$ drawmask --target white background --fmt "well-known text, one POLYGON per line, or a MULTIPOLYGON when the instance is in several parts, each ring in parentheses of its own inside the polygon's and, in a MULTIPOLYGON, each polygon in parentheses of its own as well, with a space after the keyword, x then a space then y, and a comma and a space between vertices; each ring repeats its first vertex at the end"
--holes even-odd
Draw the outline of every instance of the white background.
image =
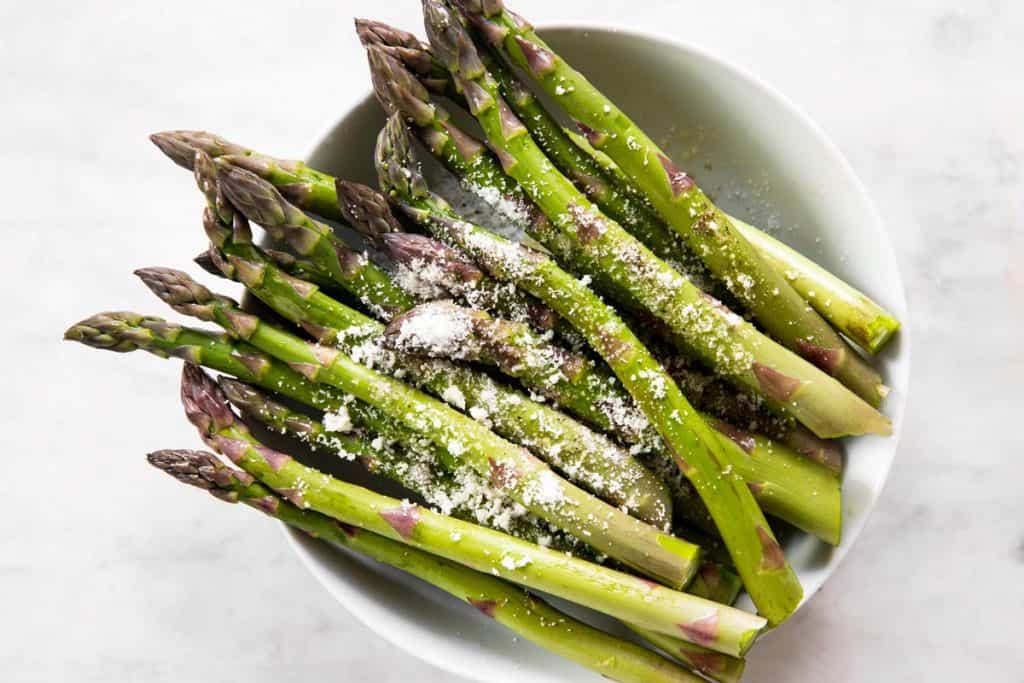
MULTIPOLYGON (((384 644, 348 615, 305 573, 273 524, 166 481, 143 462, 145 451, 197 444, 177 405, 176 366, 139 353, 119 358, 58 341, 67 324, 101 309, 161 310, 130 273, 135 266, 186 264, 200 247, 199 198, 185 173, 165 161, 144 136, 164 128, 206 128, 280 156, 298 156, 368 88, 364 60, 350 26, 353 15, 371 16, 419 30, 416 0, 264 4, 247 2, 59 3, 50 0, 0 5, 0 165, 5 365, 0 417, 4 471, 0 523, 0 679, 7 681, 443 681, 451 678, 384 644)), ((819 122, 852 162, 889 223, 908 288, 916 349, 908 420, 892 478, 865 533, 834 578, 786 627, 755 649, 747 671, 751 681, 1024 681, 1024 430, 1024 218, 1024 7, 1008 0, 985 2, 639 2, 519 0, 514 7, 538 23, 586 19, 664 31, 711 50, 766 79, 819 122)))

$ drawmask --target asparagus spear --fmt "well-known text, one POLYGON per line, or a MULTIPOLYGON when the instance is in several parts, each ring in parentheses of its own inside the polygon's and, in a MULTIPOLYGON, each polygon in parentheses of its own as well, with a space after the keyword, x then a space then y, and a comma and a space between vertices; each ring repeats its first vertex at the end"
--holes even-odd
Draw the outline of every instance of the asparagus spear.
MULTIPOLYGON (((523 324, 494 319, 485 312, 463 308, 449 302, 425 303, 392 320, 385 335, 392 347, 405 352, 447 357, 454 348, 460 360, 489 363, 508 375, 520 379, 527 388, 546 396, 595 427, 619 437, 625 443, 656 452, 661 458, 654 462, 654 471, 671 470, 672 458, 657 432, 612 373, 587 357, 572 353, 542 338, 523 324)), ((841 524, 840 485, 830 470, 773 441, 753 435, 704 413, 703 417, 714 429, 727 467, 734 468, 746 481, 762 509, 834 545, 839 543, 841 524)), ((684 491, 682 501, 693 501, 693 491, 684 491)))
MULTIPOLYGON (((440 106, 430 102, 429 94, 416 78, 398 62, 374 45, 368 45, 367 52, 373 85, 378 100, 387 113, 401 112, 415 128, 418 136, 448 167, 456 169, 466 188, 478 194, 495 192, 496 196, 488 197, 496 205, 501 205, 499 198, 515 197, 517 189, 513 180, 506 177, 498 166, 484 161, 490 157, 485 146, 452 123, 448 112, 440 106)), ((504 204, 508 218, 523 219, 516 202, 504 204)))
POLYGON ((415 294, 425 289, 428 298, 455 296, 486 310, 492 310, 507 318, 528 323, 540 330, 555 330, 560 320, 555 313, 534 298, 507 283, 501 283, 485 275, 466 255, 443 243, 423 235, 404 233, 391 214, 386 198, 364 185, 338 179, 336 185, 339 201, 352 228, 384 249, 400 267, 399 283, 408 282, 405 288, 415 294))
POLYGON ((297 507, 322 513, 344 523, 426 551, 458 563, 581 604, 653 631, 683 638, 736 657, 745 653, 765 623, 763 618, 685 594, 469 523, 456 520, 330 477, 260 444, 233 414, 215 383, 194 365, 186 364, 182 384, 182 399, 187 415, 207 443, 297 507))
MULTIPOLYGON (((379 435, 371 439, 330 429, 322 422, 291 409, 250 385, 222 375, 217 382, 227 398, 244 417, 261 423, 279 434, 297 439, 315 450, 335 454, 345 459, 354 457, 371 472, 387 476, 423 498, 432 508, 444 514, 492 528, 531 542, 573 553, 577 556, 592 559, 592 553, 576 539, 550 526, 515 504, 510 504, 489 483, 467 468, 455 468, 451 473, 442 467, 438 458, 422 455, 408 449, 400 454, 388 444, 382 444, 379 435)), ((700 596, 712 599, 711 595, 723 595, 721 590, 700 596)), ((338 417, 337 412, 327 412, 328 416, 338 417)))
MULTIPOLYGON (((764 259, 785 276, 796 291, 830 324, 871 354, 877 353, 898 331, 900 323, 894 316, 865 294, 766 232, 734 216, 726 214, 733 225, 759 254, 764 259)), ((586 154, 590 156, 608 173, 628 183, 630 179, 608 156, 593 147, 586 138, 575 131, 564 129, 565 134, 586 154)))
MULTIPOLYGON (((297 439, 317 450, 345 453, 373 448, 361 440, 329 430, 323 423, 275 401, 262 392, 247 384, 222 376, 217 382, 228 399, 243 416, 264 424, 277 433, 297 439), (352 441, 357 441, 355 449, 349 445, 352 441)), ((427 501, 446 514, 501 530, 522 539, 549 547, 573 552, 578 557, 594 560, 577 540, 563 533, 552 530, 531 515, 516 518, 502 529, 487 522, 495 516, 491 511, 495 503, 492 499, 465 501, 466 489, 474 491, 481 487, 489 496, 490 488, 479 484, 459 487, 452 485, 438 487, 423 487, 423 480, 447 484, 444 472, 431 471, 425 474, 416 472, 412 477, 421 488, 429 488, 436 499, 427 501), (488 514, 481 516, 473 514, 482 508, 488 514)), ((739 577, 721 563, 705 560, 687 588, 686 592, 721 604, 733 604, 742 587, 739 577)), ((414 484, 409 490, 418 490, 414 484)))
MULTIPOLYGON (((735 384, 771 399, 777 406, 809 428, 816 436, 828 438, 872 432, 889 434, 892 427, 883 416, 845 395, 839 386, 822 373, 817 373, 749 326, 727 326, 719 318, 723 311, 686 282, 673 281, 673 286, 665 287, 660 281, 672 275, 651 276, 659 270, 639 267, 626 271, 617 280, 641 296, 653 292, 670 291, 676 294, 672 301, 663 302, 653 312, 673 329, 693 343, 690 352, 735 384)), ((208 133, 189 131, 155 133, 154 142, 179 164, 191 168, 197 148, 235 166, 244 166, 264 179, 289 192, 289 198, 303 208, 328 217, 344 220, 338 208, 334 178, 309 168, 300 162, 279 160, 247 150, 247 155, 224 155, 224 149, 237 151, 237 147, 208 133)), ((600 272, 592 271, 595 279, 622 303, 631 304, 635 299, 601 278, 600 272)), ((562 240, 550 239, 547 244, 563 259, 573 259, 574 248, 562 240)))
MULTIPOLYGON (((724 458, 720 444, 657 361, 611 308, 581 282, 561 269, 552 259, 459 219, 444 201, 428 191, 418 168, 408 160, 408 136, 400 119, 392 117, 379 139, 377 154, 382 185, 407 213, 442 240, 456 244, 499 279, 513 280, 518 286, 542 300, 578 330, 596 352, 604 358, 659 433, 682 473, 693 483, 730 550, 733 562, 757 608, 772 624, 782 622, 798 605, 803 592, 744 480, 735 472, 723 472, 724 458)), ((435 13, 427 4, 428 14, 435 13)))
MULTIPOLYGON (((683 254, 682 241, 665 227, 654 213, 646 207, 643 199, 635 195, 627 183, 604 171, 597 162, 577 147, 529 89, 508 69, 485 53, 480 56, 500 87, 510 106, 554 163, 595 203, 665 259, 678 260, 683 254)), ((429 91, 464 102, 445 67, 434 58, 429 47, 411 34, 383 24, 357 21, 357 31, 368 52, 375 90, 388 111, 401 111, 407 118, 418 120, 420 111, 444 110, 430 100, 429 91)), ((504 175, 490 156, 483 154, 482 150, 471 169, 453 162, 443 153, 437 155, 451 170, 461 177, 487 167, 489 174, 504 175)), ((473 139, 448 121, 446 111, 446 132, 462 139, 473 139)), ((429 145, 433 151, 444 148, 429 145)), ((508 188, 503 188, 506 194, 512 194, 508 188)))
MULTIPOLYGON (((252 243, 244 220, 234 214, 233 206, 219 197, 211 160, 198 151, 194 169, 200 186, 207 193, 209 206, 204 224, 212 243, 224 253, 222 273, 240 281, 256 296, 288 320, 297 323, 322 342, 335 344, 348 355, 367 359, 386 373, 405 377, 458 408, 487 421, 501 435, 527 446, 571 477, 615 505, 634 512, 640 519, 665 529, 671 520, 671 502, 664 486, 633 458, 607 440, 563 415, 510 390, 481 373, 446 362, 427 362, 411 356, 382 353, 376 342, 385 327, 324 294, 312 284, 296 280, 279 271, 252 243)), ((286 205, 271 185, 254 176, 239 184, 238 174, 251 175, 241 169, 231 169, 223 184, 224 192, 242 209, 256 215, 302 213, 293 207, 255 211, 252 204, 272 197, 286 205)), ((376 213, 368 200, 348 207, 363 214, 376 213)))
POLYGON ((444 449, 455 462, 473 468, 505 494, 544 520, 582 540, 595 549, 651 577, 681 588, 688 582, 699 564, 699 547, 666 534, 605 503, 558 477, 546 464, 522 448, 500 438, 480 423, 403 383, 357 363, 336 348, 308 342, 242 311, 234 300, 211 293, 183 273, 169 269, 151 268, 136 271, 153 292, 181 313, 216 322, 234 336, 283 361, 312 381, 323 383, 348 392, 444 449))
MULTIPOLYGON (((490 279, 482 280, 473 288, 459 285, 457 280, 475 281, 474 267, 464 261, 457 264, 459 279, 450 278, 446 286, 466 297, 473 305, 493 303, 498 312, 531 321, 539 329, 555 329, 559 336, 577 346, 578 341, 554 313, 514 287, 503 286, 490 279)), ((399 260, 418 265, 420 255, 435 264, 456 265, 449 260, 453 254, 439 251, 439 244, 413 244, 411 240, 427 240, 422 236, 401 235, 397 233, 381 234, 381 225, 387 230, 391 222, 371 215, 368 222, 353 221, 352 226, 369 237, 387 242, 394 240, 390 255, 399 260), (371 226, 378 226, 376 231, 367 230, 371 226)), ((789 428, 779 436, 787 445, 838 470, 841 466, 841 458, 836 447, 799 428, 789 428)), ((352 195, 335 202, 334 206, 358 201, 372 203, 373 199, 362 185, 343 182, 311 170, 302 178, 316 188, 299 195, 309 198, 338 197, 330 191, 334 184, 344 194, 346 186, 352 195)), ((307 259, 283 252, 267 250, 267 255, 288 272, 327 288, 334 284, 329 272, 307 259)), ((191 145, 203 140, 213 140, 201 147, 203 151, 214 153, 241 149, 208 134, 194 133, 156 134, 175 141, 174 148, 181 148, 181 155, 196 149, 191 145)), ((263 169, 290 168, 303 169, 301 162, 283 162, 272 160, 252 165, 263 169)), ((273 171, 264 175, 268 181, 281 180, 279 171, 273 171)), ((237 165, 239 160, 247 158, 227 155, 219 158, 237 165)), ((327 210, 322 201, 311 203, 311 207, 323 213, 327 210)), ((335 210, 337 220, 353 219, 351 215, 342 215, 335 210)), ((442 278, 445 269, 430 269, 442 278)), ((389 301, 385 298, 378 307, 387 306, 389 301)), ((366 294, 373 296, 374 290, 365 290, 366 294)), ((477 162, 482 162, 488 157, 481 157, 477 162)))
POLYGON ((700 673, 710 680, 722 683, 736 683, 741 679, 745 666, 745 660, 709 651, 705 648, 662 634, 649 631, 645 629, 630 627, 634 632, 644 640, 681 662, 689 669, 700 673))
MULTIPOLYGON (((877 352, 894 334, 900 324, 889 313, 848 284, 817 266, 798 253, 736 218, 730 217, 734 225, 766 259, 787 275, 794 287, 828 320, 869 352, 877 352), (827 304, 831 302, 844 301, 845 305, 827 304)), ((202 131, 169 131, 151 135, 153 142, 175 162, 191 169, 195 150, 201 149, 211 156, 224 158, 259 175, 274 184, 302 208, 336 220, 342 220, 334 190, 335 178, 310 168, 301 162, 274 159, 202 131)), ((490 187, 479 187, 479 194, 493 201, 501 193, 490 187)), ((475 163, 495 165, 496 161, 487 153, 476 158, 475 163)), ((521 190, 512 183, 513 206, 522 195, 521 190)), ((578 145, 586 151, 590 144, 579 138, 578 145)), ((507 187, 504 175, 498 175, 498 182, 507 187)), ((571 139, 578 139, 571 131, 565 131, 571 139)), ((456 130, 455 135, 468 135, 460 130, 456 130)), ((522 213, 527 210, 519 207, 516 212, 522 213)), ((448 127, 455 128, 449 120, 448 127)))
POLYGON ((372 407, 352 400, 349 396, 330 387, 314 384, 281 362, 244 343, 234 341, 226 336, 179 326, 156 317, 145 317, 130 313, 103 313, 82 321, 68 330, 64 337, 98 348, 124 352, 142 349, 161 357, 175 356, 239 378, 325 412, 348 417, 356 427, 379 435, 373 442, 373 450, 368 452, 353 439, 337 437, 333 442, 350 458, 355 457, 366 468, 398 483, 446 513, 463 514, 477 522, 533 540, 550 536, 557 546, 568 538, 547 528, 534 517, 491 487, 488 481, 467 468, 453 468, 447 453, 425 446, 419 436, 391 420, 372 407), (393 440, 406 448, 400 455, 389 446, 393 440), (438 470, 442 462, 452 470, 446 477, 438 470))
POLYGON ((610 278, 651 312, 690 342, 699 356, 719 372, 747 384, 774 399, 821 436, 892 431, 888 420, 829 376, 775 344, 727 312, 615 223, 604 216, 551 164, 501 98, 494 80, 487 74, 466 31, 457 20, 435 0, 425 0, 426 21, 435 54, 449 67, 507 172, 517 180, 549 219, 534 225, 534 233, 554 252, 572 251, 588 272, 610 278))
MULTIPOLYGON (((838 379, 871 404, 877 406, 887 391, 878 374, 802 299, 781 274, 766 262, 692 180, 633 122, 582 75, 558 57, 527 24, 505 11, 502 3, 477 0, 460 0, 459 5, 497 48, 523 68, 581 124, 592 145, 608 154, 642 191, 665 220, 770 333, 780 341, 838 379)), ((435 53, 444 56, 435 44, 435 53)))
MULTIPOLYGON (((148 454, 149 463, 180 481, 208 491, 217 498, 232 503, 241 502, 313 537, 348 549, 399 569, 445 591, 533 643, 612 679, 637 683, 681 681, 699 683, 699 679, 642 647, 609 635, 554 609, 543 601, 503 581, 374 533, 343 524, 323 514, 295 506, 258 482, 247 472, 227 467, 210 454, 196 451, 164 450, 148 454)), ((740 661, 717 655, 722 661, 740 661)))
POLYGON ((900 323, 894 316, 866 295, 782 242, 737 218, 730 216, 730 220, 737 230, 790 284, 818 313, 869 353, 874 354, 890 341, 899 329, 900 323))
MULTIPOLYGON (((413 443, 400 426, 390 423, 386 417, 372 418, 373 408, 350 400, 348 396, 330 387, 314 384, 279 361, 242 342, 238 342, 225 335, 182 327, 159 318, 141 316, 131 313, 105 313, 91 317, 69 328, 64 337, 96 348, 124 352, 141 349, 163 358, 174 356, 242 379, 326 412, 345 411, 354 423, 405 445, 413 443)), ((464 468, 456 471, 452 489, 447 486, 447 479, 433 469, 439 458, 423 458, 410 448, 404 457, 393 452, 377 438, 368 452, 351 439, 341 440, 330 438, 331 447, 342 447, 370 470, 388 477, 420 495, 443 511, 458 515, 465 509, 466 518, 502 531, 557 547, 571 547, 573 538, 543 528, 522 511, 501 502, 486 483, 464 468)), ((690 593, 719 602, 732 603, 737 589, 728 573, 713 578, 714 563, 704 563, 689 587, 690 593)), ((250 409, 255 408, 251 392, 239 392, 240 385, 222 380, 222 386, 229 390, 228 395, 250 409)), ((292 415, 279 413, 274 418, 261 411, 261 418, 302 430, 292 415)))

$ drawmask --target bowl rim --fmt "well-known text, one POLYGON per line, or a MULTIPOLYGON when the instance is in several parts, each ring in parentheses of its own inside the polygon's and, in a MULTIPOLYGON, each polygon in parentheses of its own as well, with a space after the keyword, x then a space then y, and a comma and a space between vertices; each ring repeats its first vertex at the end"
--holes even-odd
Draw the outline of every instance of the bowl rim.
MULTIPOLYGON (((885 464, 880 485, 869 509, 859 518, 855 529, 843 529, 844 536, 853 533, 853 541, 833 549, 830 572, 824 580, 806 591, 797 609, 803 608, 835 574, 876 509, 890 477, 893 463, 898 454, 909 395, 912 357, 911 323, 903 277, 888 228, 866 188, 839 147, 813 119, 779 90, 756 74, 698 44, 675 37, 664 31, 617 25, 599 19, 574 22, 554 22, 533 25, 538 32, 555 31, 599 32, 617 34, 669 44, 697 58, 707 60, 760 91, 793 116, 827 154, 863 203, 866 213, 880 230, 884 238, 878 246, 886 259, 895 265, 895 286, 887 294, 888 307, 896 312, 900 321, 899 338, 901 372, 890 377, 893 386, 900 386, 894 403, 888 403, 903 419, 894 422, 892 435, 887 438, 892 455, 885 464)), ((361 608, 371 600, 364 599, 358 591, 339 589, 307 545, 313 541, 282 523, 280 527, 289 544, 306 568, 339 604, 373 633, 405 652, 443 671, 474 681, 484 681, 479 671, 460 665, 461 660, 445 658, 429 649, 406 647, 401 635, 386 625, 383 611, 361 608)), ((307 159, 327 141, 341 119, 374 95, 365 87, 348 110, 323 128, 302 159, 307 159)), ((761 640, 766 640, 775 628, 762 634, 761 640)))

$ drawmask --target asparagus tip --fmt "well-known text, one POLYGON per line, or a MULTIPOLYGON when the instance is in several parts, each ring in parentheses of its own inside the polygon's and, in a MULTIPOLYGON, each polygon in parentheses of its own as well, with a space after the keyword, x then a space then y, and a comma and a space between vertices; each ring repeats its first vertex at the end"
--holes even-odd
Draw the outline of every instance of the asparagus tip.
POLYGON ((170 131, 151 134, 148 139, 176 164, 188 170, 192 170, 194 157, 196 149, 184 141, 178 133, 170 131))
POLYGON ((102 312, 82 320, 68 328, 63 335, 64 340, 77 342, 96 348, 119 352, 128 352, 137 349, 140 342, 144 343, 153 330, 161 326, 168 328, 169 324, 158 318, 149 318, 130 312, 102 312))
POLYGON ((439 241, 427 236, 414 233, 395 232, 382 236, 382 242, 389 255, 394 261, 411 270, 419 271, 421 265, 432 264, 438 266, 439 284, 448 289, 469 283, 478 282, 484 278, 483 272, 467 257, 457 250, 439 241))
POLYGON ((202 252, 193 258, 194 263, 206 272, 219 277, 222 276, 222 272, 217 266, 211 253, 211 250, 207 249, 202 252))
POLYGON ((147 267, 135 270, 134 274, 160 299, 177 310, 183 306, 208 303, 216 296, 207 288, 194 280, 185 272, 170 268, 162 267, 147 267))
POLYGON ((185 363, 182 372, 180 394, 187 418, 199 429, 205 439, 212 428, 219 430, 227 428, 237 422, 225 396, 214 380, 198 366, 192 363, 185 363))
POLYGON ((361 234, 376 241, 389 233, 402 232, 402 228, 392 213, 387 199, 378 192, 363 184, 337 179, 336 184, 339 210, 352 227, 361 234))

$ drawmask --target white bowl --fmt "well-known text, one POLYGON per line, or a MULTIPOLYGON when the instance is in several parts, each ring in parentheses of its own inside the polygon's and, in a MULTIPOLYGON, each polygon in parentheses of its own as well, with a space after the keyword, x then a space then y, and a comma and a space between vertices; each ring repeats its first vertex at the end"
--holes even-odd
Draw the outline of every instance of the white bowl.
MULTIPOLYGON (((880 494, 894 458, 906 401, 910 353, 904 290, 885 227, 847 162, 822 132, 787 100, 753 76, 705 52, 667 38, 600 27, 556 27, 540 32, 570 63, 583 66, 587 75, 669 150, 728 211, 763 227, 782 226, 779 236, 891 309, 905 323, 901 332, 877 360, 892 390, 884 410, 892 417, 896 432, 891 438, 865 437, 847 440, 843 492, 843 541, 835 550, 802 533, 786 542, 786 553, 804 585, 805 602, 824 584, 853 544, 880 494)), ((476 681, 593 681, 594 675, 513 636, 468 606, 408 576, 289 532, 293 546, 311 572, 345 608, 383 638, 440 668, 476 681)), ((312 166, 376 187, 371 151, 384 116, 369 95, 316 144, 308 159, 312 166)), ((575 613, 615 629, 606 619, 573 607, 575 613)), ((366 479, 359 470, 348 470, 344 476, 357 481, 366 479)))

